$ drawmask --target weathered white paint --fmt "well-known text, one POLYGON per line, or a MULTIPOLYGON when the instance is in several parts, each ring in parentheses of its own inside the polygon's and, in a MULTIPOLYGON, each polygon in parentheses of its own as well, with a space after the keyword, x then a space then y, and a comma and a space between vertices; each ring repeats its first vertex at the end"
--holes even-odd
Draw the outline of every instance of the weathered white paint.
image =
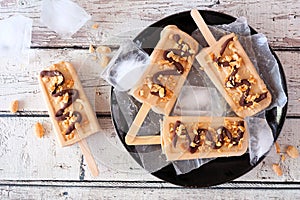
MULTIPOLYGON (((86 50, 72 49, 32 49, 29 64, 23 65, 14 65, 7 61, 3 60, 1 67, 3 71, 0 75, 0 111, 8 111, 9 109, 10 102, 15 99, 20 100, 20 110, 28 112, 35 111, 35 112, 47 110, 40 92, 37 77, 40 71, 54 63, 58 62, 62 60, 69 61, 78 69, 78 73, 80 77, 88 97, 98 113, 106 114, 110 113, 109 101, 110 91, 111 87, 100 77, 100 74, 103 70, 99 63, 99 59, 94 60, 94 55, 89 54, 87 48, 86 50)), ((297 66, 300 62, 300 55, 299 51, 275 51, 279 58, 283 66, 287 81, 289 96, 288 116, 299 116, 300 110, 299 97, 300 99, 300 71, 297 66)))
POLYGON ((92 15, 92 19, 70 39, 63 39, 39 22, 41 0, 20 1, 5 0, 0 2, 0 19, 19 13, 34 19, 33 28, 32 46, 37 48, 30 50, 30 56, 29 65, 25 60, 19 66, 5 59, 0 59, 1 66, 0 81, 0 115, 12 115, 0 118, 0 199, 160 199, 195 199, 207 197, 209 199, 258 199, 262 197, 273 199, 300 199, 299 185, 300 177, 299 169, 300 159, 292 159, 287 157, 282 166, 284 175, 280 177, 276 176, 271 166, 274 162, 278 162, 280 158, 273 147, 265 160, 250 172, 231 182, 217 186, 213 189, 183 189, 168 183, 158 180, 143 169, 133 160, 125 150, 115 132, 110 117, 109 102, 110 86, 100 79, 99 73, 103 70, 88 52, 87 47, 91 44, 106 44, 115 48, 123 39, 132 38, 143 29, 156 21, 172 14, 188 10, 192 8, 209 9, 226 13, 236 17, 245 16, 252 27, 267 36, 271 46, 277 49, 276 53, 280 59, 286 74, 289 96, 288 117, 277 142, 281 145, 283 152, 287 145, 294 145, 299 149, 300 140, 298 135, 300 110, 299 103, 300 93, 299 88, 300 72, 298 68, 300 61, 299 51, 300 43, 300 19, 299 15, 300 5, 299 0, 290 0, 286 1, 278 0, 267 1, 261 0, 239 1, 221 0, 184 0, 173 1, 169 0, 157 1, 142 0, 84 1, 74 0, 88 12, 92 15), (45 105, 41 96, 36 77, 43 68, 61 60, 71 61, 78 70, 85 90, 99 116, 99 122, 102 128, 101 133, 91 136, 87 140, 99 166, 100 173, 99 177, 93 178, 90 174, 77 144, 69 147, 61 148, 56 141, 49 118, 40 114, 47 114, 45 105), (35 136, 33 126, 37 121, 42 122, 46 130, 45 136, 40 139, 35 136), (9 105, 11 101, 16 99, 20 100, 20 112, 14 115, 9 114, 9 105), (101 27, 97 30, 91 29, 92 23, 98 22, 101 27), (283 47, 286 51, 281 51, 283 47), (80 48, 71 48, 75 46, 80 48))
POLYGON ((5 18, 14 14, 19 13, 31 18, 34 20, 33 27, 33 46, 88 46, 90 42, 100 43, 103 38, 98 36, 104 33, 110 37, 118 35, 127 38, 131 38, 146 27, 155 22, 169 15, 184 11, 187 11, 193 8, 216 10, 236 17, 245 16, 248 20, 250 25, 260 32, 266 34, 269 39, 272 46, 289 47, 293 46, 296 47, 300 45, 300 34, 299 29, 300 21, 299 14, 300 6, 298 0, 290 0, 286 1, 276 0, 269 1, 259 0, 252 0, 248 1, 240 0, 236 1, 224 0, 220 1, 216 0, 189 0, 181 1, 165 0, 160 2, 148 0, 133 0, 121 1, 117 0, 109 1, 95 1, 91 0, 85 1, 75 1, 87 11, 92 16, 92 20, 70 39, 63 39, 41 23, 39 19, 41 10, 40 8, 41 2, 36 0, 26 1, 13 1, 6 0, 0 4, 1 18, 5 18), (99 31, 92 30, 91 27, 94 22, 99 23, 100 27, 99 31), (25 5, 18 5, 17 2, 23 2, 25 5))
MULTIPOLYGON (((77 144, 72 146, 63 148, 59 147, 49 118, 41 117, 6 117, 1 119, 0 140, 1 147, 0 156, 0 182, 3 180, 80 180, 80 177, 85 180, 114 181, 152 181, 157 180, 140 167, 130 156, 121 143, 114 130, 111 120, 108 118, 99 118, 99 122, 102 128, 101 133, 96 134, 88 138, 87 141, 99 167, 100 173, 99 177, 93 178, 90 174, 85 163, 81 164, 81 153, 77 144), (46 131, 45 135, 41 140, 34 135, 34 124, 38 121, 42 123, 46 131), (80 166, 84 167, 85 175, 80 174, 80 166)), ((256 167, 250 172, 238 179, 240 181, 254 181, 258 182, 267 181, 277 181, 281 182, 290 181, 300 181, 300 176, 299 171, 300 159, 295 159, 287 158, 283 166, 285 176, 279 177, 272 171, 272 164, 279 161, 280 157, 273 148, 264 161, 256 167)), ((287 145, 295 145, 299 148, 300 140, 295 130, 300 129, 299 119, 287 119, 283 130, 277 142, 282 146, 282 152, 284 152, 287 145)))
POLYGON ((287 189, 283 190, 273 189, 252 189, 251 188, 241 189, 235 188, 234 190, 230 189, 197 189, 175 188, 136 188, 134 187, 124 188, 117 185, 112 187, 86 187, 80 186, 80 188, 72 186, 53 186, 49 187, 41 186, 0 186, 0 196, 7 199, 18 199, 23 196, 23 199, 98 199, 102 200, 111 199, 130 199, 137 200, 152 199, 165 200, 172 199, 176 200, 187 199, 214 199, 218 200, 225 199, 241 199, 254 200, 263 198, 272 199, 300 199, 300 191, 297 189, 287 189))

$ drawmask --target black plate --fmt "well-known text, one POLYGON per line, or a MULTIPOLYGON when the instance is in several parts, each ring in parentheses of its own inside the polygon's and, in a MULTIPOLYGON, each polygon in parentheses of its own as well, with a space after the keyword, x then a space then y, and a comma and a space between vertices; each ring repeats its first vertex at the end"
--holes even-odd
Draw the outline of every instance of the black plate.
MULTIPOLYGON (((239 177, 246 173, 255 167, 255 166, 250 165, 248 152, 242 156, 236 157, 218 158, 186 174, 180 175, 176 175, 173 165, 169 165, 151 174, 157 177, 168 182, 178 185, 190 187, 206 187, 216 185, 230 181, 239 177)), ((182 30, 190 34, 197 28, 190 15, 190 11, 187 11, 169 16, 151 25, 141 32, 135 39, 142 42, 142 48, 149 54, 152 52, 153 48, 145 48, 151 46, 152 46, 158 42, 160 35, 160 31, 151 27, 164 27, 172 24, 177 26, 182 30)), ((124 139, 125 133, 123 133, 125 120, 119 110, 119 106, 116 102, 116 98, 112 91, 111 102, 111 107, 113 122, 116 130, 122 142, 127 150, 138 163, 141 164, 140 158, 132 152, 136 152, 134 146, 127 146, 124 139)), ((275 140, 276 140, 279 135, 284 123, 287 111, 287 103, 283 109, 281 109, 276 107, 266 112, 266 118, 272 130, 275 140), (278 115, 280 120, 277 119, 278 115)), ((221 13, 210 11, 200 11, 200 12, 207 24, 211 25, 222 24, 227 24, 237 20, 234 17, 221 13)), ((287 96, 287 89, 285 77, 281 64, 275 53, 271 50, 277 61, 279 66, 283 88, 287 96)), ((254 29, 250 27, 251 31, 251 35, 257 33, 254 29)), ((255 165, 259 164, 264 158, 263 156, 255 165)))

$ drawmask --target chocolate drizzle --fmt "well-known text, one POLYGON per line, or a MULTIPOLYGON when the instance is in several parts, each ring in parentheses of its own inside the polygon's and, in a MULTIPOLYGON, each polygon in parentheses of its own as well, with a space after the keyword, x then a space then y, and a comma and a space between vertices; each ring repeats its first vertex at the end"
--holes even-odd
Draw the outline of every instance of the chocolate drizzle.
POLYGON ((176 69, 170 69, 156 72, 152 77, 152 82, 153 82, 155 86, 154 91, 150 91, 151 94, 157 96, 161 97, 161 98, 166 96, 167 92, 166 88, 160 79, 164 76, 179 76, 183 74, 185 69, 184 68, 181 62, 179 62, 182 58, 186 58, 192 55, 193 55, 190 50, 188 45, 181 40, 180 35, 174 33, 173 38, 173 39, 176 43, 178 48, 171 48, 164 51, 162 56, 165 61, 168 61, 169 65, 173 65, 176 69), (162 87, 165 94, 159 93, 157 88, 161 89, 162 87))
POLYGON ((192 145, 189 146, 189 150, 192 154, 196 152, 200 146, 202 146, 208 143, 213 146, 215 146, 215 142, 213 141, 213 137, 211 133, 211 132, 206 129, 200 128, 198 128, 196 132, 198 133, 194 137, 192 145), (207 141, 209 142, 206 142, 207 141))
POLYGON ((45 70, 41 72, 40 75, 42 78, 46 76, 48 77, 61 77, 60 79, 58 78, 58 82, 56 83, 55 83, 54 87, 55 87, 53 91, 52 90, 52 94, 56 93, 59 86, 63 85, 64 81, 64 77, 62 73, 60 71, 56 70, 53 70, 49 71, 45 70))
POLYGON ((176 71, 178 70, 174 70, 172 69, 170 70, 160 71, 154 74, 152 78, 153 83, 160 85, 162 85, 161 80, 160 82, 158 78, 161 76, 172 76, 170 75, 176 76, 180 76, 180 74, 176 71))
POLYGON ((74 101, 79 98, 79 94, 78 90, 74 89, 65 89, 58 92, 57 90, 59 86, 63 85, 64 81, 64 77, 62 73, 60 71, 56 70, 52 70, 48 71, 45 70, 40 73, 41 78, 42 77, 61 77, 55 85, 55 89, 50 94, 54 97, 61 97, 67 94, 68 98, 68 99, 66 103, 64 103, 62 107, 55 113, 55 118, 58 122, 59 121, 71 120, 72 122, 68 127, 66 130, 65 135, 69 135, 75 128, 75 124, 80 122, 82 121, 82 117, 80 113, 76 111, 72 112, 68 112, 64 111, 70 106, 71 106, 74 101))
POLYGON ((181 56, 181 53, 179 52, 184 52, 178 49, 168 49, 170 50, 166 50, 163 54, 163 58, 173 64, 174 64, 175 68, 176 68, 178 73, 181 74, 183 74, 184 70, 184 68, 181 63, 176 61, 171 57, 168 56, 169 53, 173 52, 175 55, 180 56, 181 56))
MULTIPOLYGON (((249 95, 250 95, 251 85, 250 81, 246 79, 243 79, 239 81, 237 79, 237 74, 239 69, 237 65, 235 64, 236 65, 232 64, 237 62, 233 59, 230 61, 221 61, 221 57, 215 57, 213 61, 217 63, 218 66, 223 67, 228 67, 232 66, 232 70, 231 74, 227 77, 227 81, 225 83, 225 87, 231 89, 239 87, 244 87, 244 91, 243 89, 239 102, 239 105, 243 107, 249 107, 251 106, 255 103, 253 102, 257 103, 267 98, 267 92, 260 94, 258 98, 257 96, 256 98, 251 100, 247 100, 249 95)), ((233 41, 233 37, 228 39, 223 43, 221 47, 220 54, 222 56, 230 42, 233 41)))
POLYGON ((220 52, 220 56, 221 54, 222 56, 225 51, 229 43, 229 42, 233 41, 233 37, 229 38, 222 44, 220 52))
POLYGON ((187 139, 188 143, 192 142, 191 141, 191 139, 188 133, 184 126, 184 125, 181 121, 177 120, 174 125, 174 128, 172 132, 173 136, 172 143, 175 149, 177 144, 178 138, 180 138, 185 137, 183 138, 187 139), (185 128, 181 129, 180 129, 180 126, 182 126, 185 128))
MULTIPOLYGON (((213 149, 219 149, 226 144, 226 146, 232 145, 233 146, 238 145, 244 135, 244 131, 243 131, 239 128, 233 133, 227 128, 223 126, 220 126, 216 131, 215 140, 212 133, 212 132, 207 129, 201 128, 197 129, 192 143, 190 143, 189 149, 190 153, 195 153, 198 149, 199 147, 203 146, 207 146, 213 149)), ((244 122, 240 120, 237 124, 238 127, 243 127, 244 129, 244 122)))

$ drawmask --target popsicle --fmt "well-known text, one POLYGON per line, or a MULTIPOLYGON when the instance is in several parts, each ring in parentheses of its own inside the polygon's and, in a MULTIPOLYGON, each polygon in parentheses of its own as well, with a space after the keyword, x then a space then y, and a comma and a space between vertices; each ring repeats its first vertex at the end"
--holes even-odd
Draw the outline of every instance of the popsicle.
MULTIPOLYGON (((169 115, 175 103, 181 89, 192 66, 195 55, 198 50, 198 43, 189 35, 178 28, 174 25, 167 25, 161 32, 161 36, 150 57, 151 61, 149 65, 140 79, 136 86, 131 89, 129 93, 139 101, 143 103, 125 138, 126 143, 130 145, 134 144, 138 146, 139 142, 134 142, 138 131, 142 124, 150 109, 160 114, 169 115)), ((153 136, 153 138, 148 138, 149 144, 153 143, 155 140, 155 144, 160 144, 160 136, 153 136)), ((139 139, 143 138, 141 135, 139 139)))
POLYGON ((96 164, 84 139, 90 135, 100 131, 100 127, 95 114, 85 94, 78 76, 75 69, 70 63, 62 61, 62 62, 52 65, 48 68, 42 71, 39 76, 39 81, 41 88, 55 132, 60 145, 65 146, 71 145, 78 142, 85 156, 93 174, 97 176, 98 172, 96 164))
POLYGON ((209 47, 203 49, 196 57, 197 60, 207 74, 215 85, 216 87, 226 100, 236 114, 241 117, 251 116, 267 108, 270 104, 272 100, 271 94, 267 87, 255 68, 242 46, 238 40, 238 36, 233 33, 224 36, 218 41, 216 41, 197 9, 194 9, 190 12, 192 17, 209 45, 209 47))
POLYGON ((245 153, 248 147, 248 134, 246 124, 242 118, 236 117, 210 117, 202 116, 198 117, 192 116, 165 116, 162 124, 162 128, 161 132, 162 136, 162 146, 163 152, 169 161, 178 160, 183 160, 203 158, 225 157, 232 156, 239 156, 245 153))

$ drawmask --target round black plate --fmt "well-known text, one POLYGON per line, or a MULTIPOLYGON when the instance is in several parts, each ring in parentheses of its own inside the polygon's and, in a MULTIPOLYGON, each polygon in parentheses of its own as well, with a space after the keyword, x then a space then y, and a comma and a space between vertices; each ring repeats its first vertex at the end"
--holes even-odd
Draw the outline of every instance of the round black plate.
MULTIPOLYGON (((181 175, 176 175, 173 165, 169 165, 151 174, 157 177, 168 182, 178 185, 190 187, 206 187, 216 185, 230 181, 239 177, 254 168, 256 166, 250 165, 249 154, 247 153, 242 156, 236 157, 218 158, 188 173, 181 175)), ((175 25, 182 30, 190 34, 197 29, 196 25, 192 19, 189 11, 169 16, 151 25, 141 32, 135 39, 142 42, 142 48, 150 55, 153 49, 149 48, 145 48, 152 46, 158 42, 160 35, 160 31, 151 27, 158 27, 162 28, 171 24, 175 25)), ((287 108, 287 103, 283 109, 276 107, 266 112, 266 118, 272 130, 275 140, 276 140, 282 128, 286 116, 287 108), (278 120, 278 114, 280 120, 278 120)), ((127 146, 124 139, 125 134, 120 127, 120 124, 125 123, 125 119, 122 119, 122 115, 118 109, 119 105, 116 103, 116 99, 112 91, 111 107, 113 122, 117 133, 128 152, 136 152, 134 146, 127 146)), ((221 13, 210 11, 200 11, 200 12, 207 24, 211 25, 222 24, 227 24, 237 20, 234 17, 221 13)), ((271 50, 277 61, 279 66, 279 70, 281 75, 281 79, 284 90, 287 96, 287 89, 285 77, 281 64, 275 53, 271 50)), ((132 157, 141 165, 141 161, 137 154, 132 153, 132 157)), ((251 31, 251 35, 257 33, 254 29, 250 27, 251 31)), ((256 164, 256 165, 264 159, 263 156, 256 164)))

